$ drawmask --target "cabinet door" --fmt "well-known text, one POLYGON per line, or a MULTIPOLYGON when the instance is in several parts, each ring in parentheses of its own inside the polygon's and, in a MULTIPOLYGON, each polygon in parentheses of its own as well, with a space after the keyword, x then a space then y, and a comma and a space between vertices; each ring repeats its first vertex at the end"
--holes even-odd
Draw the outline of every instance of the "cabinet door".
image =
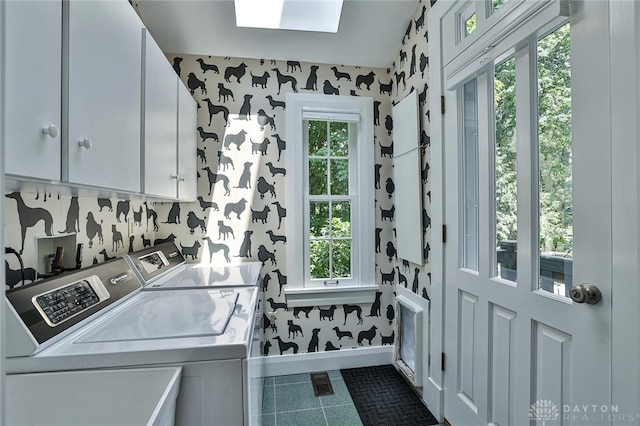
POLYGON ((140 161, 141 155, 141 111, 142 23, 128 2, 124 0, 112 1, 68 1, 69 40, 68 45, 68 120, 69 124, 68 165, 68 180, 73 183, 137 192, 141 189, 140 161), (78 144, 84 141, 84 147, 78 144))
POLYGON ((53 180, 60 180, 61 152, 61 139, 59 134, 61 125, 61 87, 62 1, 9 1, 5 3, 6 23, 4 31, 5 41, 5 94, 6 98, 5 119, 5 173, 15 175, 53 180), (43 129, 47 129, 49 134, 43 133, 43 129))
POLYGON ((144 99, 144 193, 150 195, 173 198, 177 198, 177 126, 178 100, 176 86, 178 77, 163 53, 150 34, 145 30, 144 34, 145 46, 144 99))
POLYGON ((197 196, 197 157, 196 153, 197 145, 197 104, 181 81, 179 79, 178 84, 179 116, 178 123, 178 173, 180 177, 178 189, 178 196, 181 201, 195 201, 197 196))

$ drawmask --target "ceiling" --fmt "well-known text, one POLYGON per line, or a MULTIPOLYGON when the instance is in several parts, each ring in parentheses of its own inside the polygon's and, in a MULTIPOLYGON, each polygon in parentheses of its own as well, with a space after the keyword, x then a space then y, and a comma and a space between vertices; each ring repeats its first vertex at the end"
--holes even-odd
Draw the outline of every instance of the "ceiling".
POLYGON ((390 68, 400 47, 404 35, 418 5, 418 0, 344 0, 341 22, 337 34, 299 31, 247 28, 236 27, 234 4, 232 0, 137 0, 136 6, 146 26, 164 52, 210 56, 303 61, 330 64, 390 68))

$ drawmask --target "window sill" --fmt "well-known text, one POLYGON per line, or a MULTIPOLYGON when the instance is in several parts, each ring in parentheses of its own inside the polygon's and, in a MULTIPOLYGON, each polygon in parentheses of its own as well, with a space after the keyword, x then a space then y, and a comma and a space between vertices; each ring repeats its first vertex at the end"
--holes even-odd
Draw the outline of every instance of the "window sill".
POLYGON ((368 285, 342 287, 322 287, 300 288, 291 288, 285 289, 285 293, 288 307, 304 307, 320 305, 320 306, 333 305, 351 304, 370 303, 374 302, 376 293, 379 289, 379 285, 374 284, 368 285))

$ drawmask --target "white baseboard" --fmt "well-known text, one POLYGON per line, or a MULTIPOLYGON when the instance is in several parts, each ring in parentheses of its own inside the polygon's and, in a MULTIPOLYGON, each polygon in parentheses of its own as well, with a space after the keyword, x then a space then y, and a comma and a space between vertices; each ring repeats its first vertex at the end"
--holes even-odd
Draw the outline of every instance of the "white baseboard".
POLYGON ((298 354, 272 355, 264 358, 264 374, 266 377, 322 371, 373 366, 393 363, 395 346, 378 346, 376 347, 371 347, 351 349, 343 349, 336 351, 330 351, 298 354))

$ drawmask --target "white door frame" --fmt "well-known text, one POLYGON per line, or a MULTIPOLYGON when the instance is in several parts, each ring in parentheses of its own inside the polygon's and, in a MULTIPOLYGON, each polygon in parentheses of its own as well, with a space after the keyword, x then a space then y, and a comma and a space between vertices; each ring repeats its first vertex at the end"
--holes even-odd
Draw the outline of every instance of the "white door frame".
POLYGON ((612 285, 613 307, 612 388, 612 403, 619 405, 621 413, 635 416, 635 422, 618 418, 614 423, 620 425, 637 424, 640 420, 640 249, 640 150, 638 144, 640 137, 640 56, 640 5, 635 1, 611 1, 610 6, 611 83, 612 171, 613 188, 612 195, 613 280, 612 285))
MULTIPOLYGON (((612 250, 613 263, 612 268, 613 329, 612 342, 612 404, 618 406, 626 414, 640 420, 640 312, 640 218, 640 149, 637 142, 640 138, 640 53, 640 4, 632 1, 610 1, 609 8, 610 79, 612 159, 612 238, 614 242, 612 250)), ((425 400, 436 417, 442 422, 444 415, 444 374, 437 369, 444 346, 444 319, 445 287, 443 230, 446 195, 444 191, 444 164, 443 147, 444 121, 440 109, 442 94, 447 106, 455 105, 455 96, 443 90, 443 61, 440 49, 442 37, 439 27, 440 17, 449 2, 441 0, 433 6, 428 16, 430 32, 430 92, 431 118, 433 188, 432 195, 432 285, 430 367, 429 379, 425 387, 425 400)), ((631 419, 618 416, 613 424, 628 424, 631 419)))

